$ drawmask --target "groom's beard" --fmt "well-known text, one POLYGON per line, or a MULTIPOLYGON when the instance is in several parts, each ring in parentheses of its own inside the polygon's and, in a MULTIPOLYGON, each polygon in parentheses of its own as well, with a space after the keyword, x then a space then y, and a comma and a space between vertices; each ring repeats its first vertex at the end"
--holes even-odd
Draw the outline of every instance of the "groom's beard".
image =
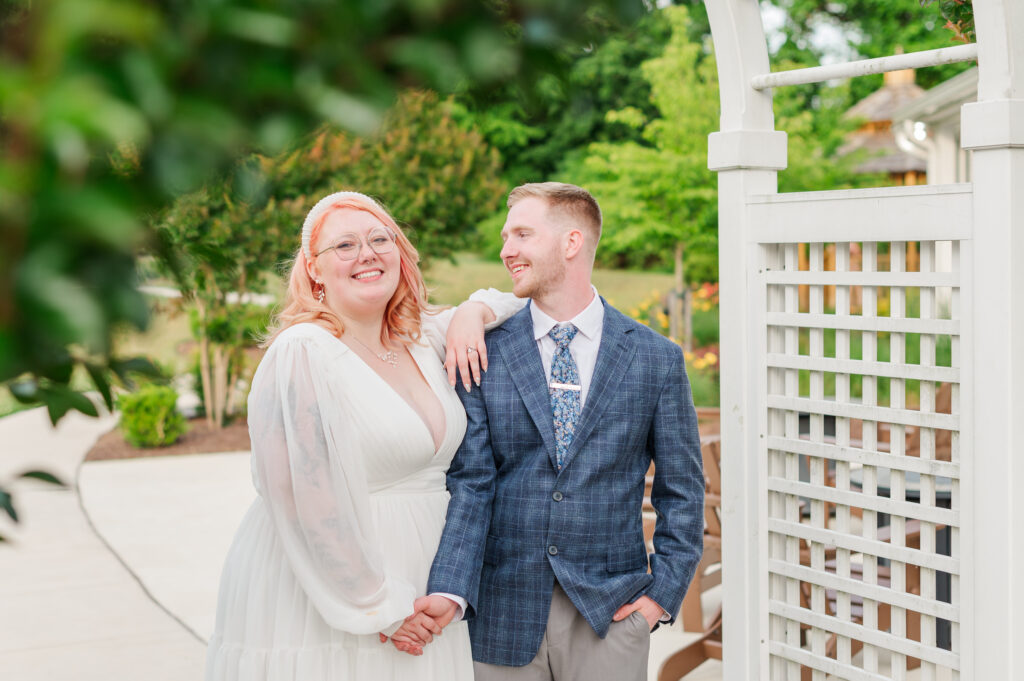
POLYGON ((520 298, 529 298, 542 300, 553 293, 558 291, 565 279, 566 273, 566 265, 557 255, 553 254, 540 261, 531 261, 525 277, 513 283, 513 293, 520 298))

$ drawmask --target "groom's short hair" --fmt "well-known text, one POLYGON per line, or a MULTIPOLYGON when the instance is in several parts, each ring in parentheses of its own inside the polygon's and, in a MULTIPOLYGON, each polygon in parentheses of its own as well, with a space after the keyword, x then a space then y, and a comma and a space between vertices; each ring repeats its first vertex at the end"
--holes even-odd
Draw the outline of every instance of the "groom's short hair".
POLYGON ((540 198, 546 201, 550 209, 567 217, 587 234, 592 249, 596 250, 602 228, 602 215, 597 201, 586 189, 572 184, 557 182, 545 182, 524 184, 513 189, 508 198, 506 205, 510 208, 520 201, 527 198, 540 198))

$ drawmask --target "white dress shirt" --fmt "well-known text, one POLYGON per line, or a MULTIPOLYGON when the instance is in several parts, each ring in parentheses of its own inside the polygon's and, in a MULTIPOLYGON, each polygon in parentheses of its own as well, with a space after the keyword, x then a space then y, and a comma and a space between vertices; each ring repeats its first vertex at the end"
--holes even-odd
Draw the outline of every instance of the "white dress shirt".
POLYGON ((592 287, 593 297, 589 305, 572 319, 566 322, 558 322, 541 310, 536 303, 530 305, 530 310, 534 328, 534 337, 537 343, 546 377, 550 380, 552 360, 557 345, 548 334, 555 327, 566 327, 572 323, 579 331, 569 345, 569 351, 577 365, 581 383, 581 410, 585 404, 595 369, 603 327, 604 309, 596 288, 592 287))

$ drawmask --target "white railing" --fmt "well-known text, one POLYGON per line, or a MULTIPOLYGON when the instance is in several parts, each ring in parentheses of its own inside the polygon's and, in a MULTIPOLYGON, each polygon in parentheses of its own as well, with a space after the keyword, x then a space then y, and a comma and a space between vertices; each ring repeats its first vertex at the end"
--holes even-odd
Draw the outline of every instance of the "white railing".
POLYGON ((977 60, 978 52, 977 44, 972 43, 957 46, 850 62, 762 74, 752 78, 750 84, 753 89, 758 90, 777 87, 823 82, 829 80, 844 79, 905 69, 913 69, 959 62, 977 60))

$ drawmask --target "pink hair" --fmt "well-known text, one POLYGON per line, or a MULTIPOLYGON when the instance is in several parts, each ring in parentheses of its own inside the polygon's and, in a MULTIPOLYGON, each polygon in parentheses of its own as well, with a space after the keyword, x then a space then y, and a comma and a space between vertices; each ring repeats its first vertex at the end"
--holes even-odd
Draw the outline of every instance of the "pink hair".
MULTIPOLYGON (((335 211, 345 209, 365 211, 380 220, 394 235, 400 258, 400 270, 398 287, 386 306, 380 339, 386 347, 396 342, 405 345, 419 341, 421 330, 421 316, 427 309, 427 297, 426 286, 418 266, 419 256, 415 248, 387 211, 374 202, 355 194, 339 199, 324 211, 313 225, 310 237, 310 251, 316 253, 319 236, 328 216, 335 211)), ((264 345, 268 345, 287 328, 299 323, 310 322, 318 324, 337 337, 344 334, 344 323, 326 304, 318 301, 314 291, 314 282, 307 271, 307 259, 301 247, 296 254, 283 307, 275 317, 264 345)))

